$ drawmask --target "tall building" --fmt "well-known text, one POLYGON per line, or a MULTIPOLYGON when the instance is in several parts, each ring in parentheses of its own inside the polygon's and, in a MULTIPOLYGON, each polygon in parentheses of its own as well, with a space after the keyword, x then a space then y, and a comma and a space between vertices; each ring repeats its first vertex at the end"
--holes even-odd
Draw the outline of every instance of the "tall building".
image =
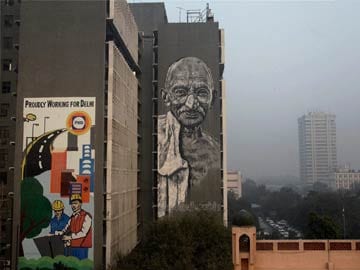
MULTIPOLYGON (((137 245, 138 217, 138 127, 139 120, 138 113, 139 102, 138 98, 140 69, 138 63, 139 58, 138 29, 126 0, 111 1, 22 1, 21 12, 19 63, 19 78, 17 103, 15 177, 14 233, 12 247, 13 257, 11 269, 26 268, 28 264, 41 263, 41 256, 71 255, 78 258, 77 267, 82 268, 84 263, 95 269, 105 269, 119 254, 126 254, 137 245), (68 225, 55 223, 53 210, 63 212, 61 218, 69 221, 68 225), (63 234, 63 239, 48 234, 63 234), (71 249, 63 249, 65 243, 71 249)), ((70 263, 67 257, 62 257, 63 264, 70 263)))
POLYGON ((14 189, 13 185, 14 175, 14 152, 15 130, 16 102, 18 51, 19 23, 19 1, 15 0, 6 0, 0 2, 0 57, 1 61, 0 78, 1 85, 0 100, 0 269, 10 269, 11 245, 11 239, 13 195, 14 189))
POLYGON ((14 269, 40 266, 45 261, 41 258, 61 256, 62 263, 78 264, 70 267, 104 269, 120 254, 127 254, 138 244, 142 236, 143 223, 152 221, 176 210, 186 210, 192 207, 217 209, 220 216, 226 217, 226 133, 225 88, 222 76, 224 68, 224 34, 208 9, 205 17, 199 22, 182 24, 168 23, 164 4, 132 5, 131 9, 125 0, 107 1, 24 1, 6 0, 1 2, 1 35, 2 83, 0 125, 0 212, 1 232, 0 269, 14 269), (76 262, 69 255, 79 258, 76 262))
POLYGON ((236 198, 241 198, 242 196, 242 188, 243 176, 240 171, 228 171, 227 174, 227 190, 232 192, 235 194, 236 198))
POLYGON ((188 17, 187 23, 168 23, 163 3, 134 3, 130 5, 143 38, 143 51, 140 66, 142 73, 141 85, 142 115, 142 160, 139 164, 143 164, 142 193, 141 203, 143 216, 157 219, 174 211, 192 208, 205 208, 218 209, 227 225, 226 153, 225 90, 223 77, 224 63, 224 31, 219 26, 209 8, 192 20, 188 17), (148 204, 148 198, 152 198, 152 205, 148 204), (147 163, 150 159, 152 161, 151 166, 147 163), (151 97, 152 103, 146 103, 151 97))
POLYGON ((321 112, 311 112, 305 115, 304 115, 298 119, 299 145, 300 167, 300 177, 304 184, 312 184, 318 181, 326 184, 330 186, 332 182, 332 177, 337 165, 336 138, 336 130, 335 115, 321 112))

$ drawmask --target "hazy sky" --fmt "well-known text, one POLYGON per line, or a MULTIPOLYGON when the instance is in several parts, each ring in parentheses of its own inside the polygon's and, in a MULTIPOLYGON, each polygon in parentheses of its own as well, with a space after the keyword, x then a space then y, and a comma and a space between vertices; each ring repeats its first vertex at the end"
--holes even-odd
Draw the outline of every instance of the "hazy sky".
MULTIPOLYGON (((360 1, 225 1, 165 1, 169 22, 179 22, 179 7, 186 9, 204 9, 209 2, 216 19, 225 30, 226 43, 225 48, 226 59, 224 76, 226 81, 228 126, 228 168, 241 170, 246 176, 256 178, 265 176, 298 175, 298 149, 297 118, 311 110, 330 112, 336 115, 338 160, 338 164, 349 163, 355 169, 360 169, 360 1)), ((182 21, 186 19, 182 10, 182 21)))

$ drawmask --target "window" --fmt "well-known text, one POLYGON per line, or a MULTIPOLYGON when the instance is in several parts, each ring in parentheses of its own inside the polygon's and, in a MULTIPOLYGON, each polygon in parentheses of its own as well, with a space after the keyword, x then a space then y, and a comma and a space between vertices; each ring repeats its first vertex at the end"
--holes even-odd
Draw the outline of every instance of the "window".
POLYGON ((2 84, 2 93, 10 93, 11 91, 11 82, 9 81, 3 81, 2 84))
POLYGON ((11 71, 12 69, 12 60, 10 59, 3 59, 2 62, 2 70, 5 71, 11 71))
POLYGON ((9 139, 10 135, 9 128, 7 127, 0 127, 0 145, 5 145, 9 143, 9 139))
POLYGON ((0 168, 5 168, 6 166, 6 165, 8 158, 8 154, 7 149, 0 149, 0 168))
POLYGON ((13 6, 14 4, 14 0, 5 0, 5 5, 8 6, 13 6))
POLYGON ((3 103, 1 104, 0 105, 0 117, 7 117, 9 112, 9 104, 7 103, 3 103))
POLYGON ((14 16, 12 15, 5 15, 4 18, 4 26, 8 28, 12 27, 14 22, 14 16))
POLYGON ((13 45, 13 41, 12 37, 4 37, 3 40, 3 48, 6 49, 12 49, 13 45))
POLYGON ((1 173, 0 171, 0 184, 5 184, 6 186, 7 182, 7 172, 2 171, 1 173))

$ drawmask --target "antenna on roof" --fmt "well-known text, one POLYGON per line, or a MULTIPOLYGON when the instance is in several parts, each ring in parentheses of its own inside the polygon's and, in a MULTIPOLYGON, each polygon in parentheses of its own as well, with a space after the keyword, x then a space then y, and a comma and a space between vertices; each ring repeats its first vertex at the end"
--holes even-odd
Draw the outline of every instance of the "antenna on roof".
POLYGON ((182 18, 182 11, 185 11, 186 13, 186 23, 195 23, 200 22, 198 23, 209 22, 213 22, 214 20, 214 16, 210 8, 209 7, 209 3, 207 3, 206 8, 203 10, 198 9, 188 10, 181 7, 176 7, 179 11, 179 22, 181 22, 182 18))
POLYGON ((182 18, 181 14, 182 16, 182 10, 187 11, 187 10, 181 7, 176 7, 179 11, 179 21, 181 24, 181 16, 182 18))
POLYGON ((209 3, 207 3, 206 8, 206 19, 207 23, 209 21, 213 22, 214 20, 214 14, 212 13, 210 8, 209 7, 209 3))

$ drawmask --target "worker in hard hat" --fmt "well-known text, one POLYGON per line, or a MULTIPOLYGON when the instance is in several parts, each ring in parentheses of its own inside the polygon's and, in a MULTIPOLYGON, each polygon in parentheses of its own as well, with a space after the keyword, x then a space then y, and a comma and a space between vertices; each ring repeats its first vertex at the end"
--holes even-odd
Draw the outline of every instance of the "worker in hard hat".
POLYGON ((70 256, 74 256, 81 260, 88 258, 88 249, 92 247, 92 217, 89 213, 82 209, 82 198, 80 194, 72 194, 70 198, 71 203, 71 207, 73 212, 67 224, 63 230, 63 240, 66 245, 70 247, 70 256))
POLYGON ((69 216, 64 213, 64 203, 60 200, 55 200, 52 204, 52 208, 54 212, 54 216, 51 220, 50 223, 50 235, 58 234, 56 232, 62 231, 65 227, 69 220, 69 216))

